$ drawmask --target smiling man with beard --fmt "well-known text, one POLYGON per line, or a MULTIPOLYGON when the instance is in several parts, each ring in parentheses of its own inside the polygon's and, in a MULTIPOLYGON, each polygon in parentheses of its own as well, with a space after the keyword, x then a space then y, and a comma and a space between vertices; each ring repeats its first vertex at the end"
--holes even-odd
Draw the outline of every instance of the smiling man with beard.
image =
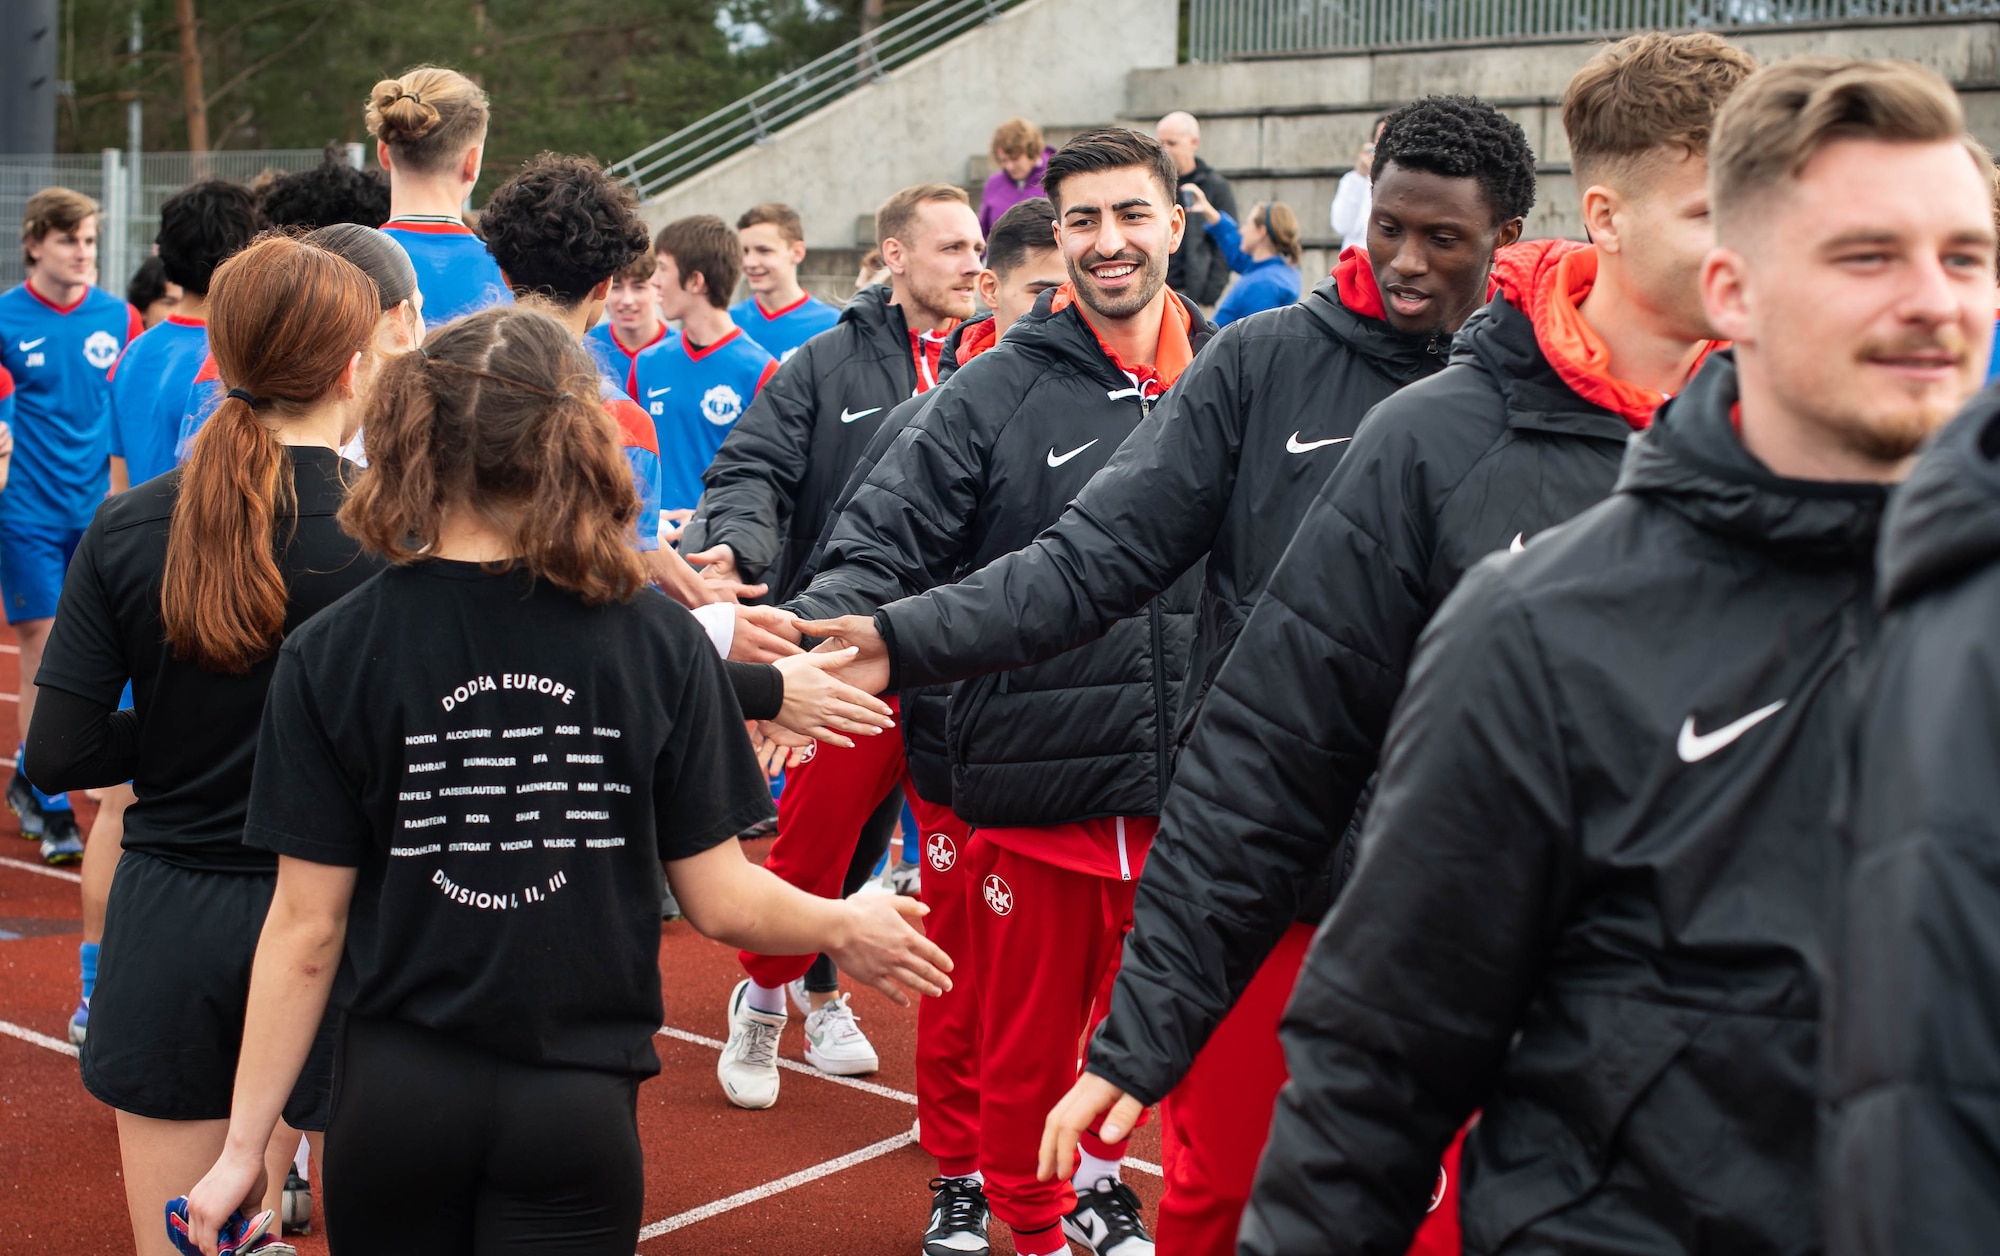
MULTIPOLYGON (((1242 1235, 1243 1253, 1395 1253, 1421 1218, 1437 1155, 1475 1108, 1483 1112, 1465 1140, 1462 1219, 1467 1252, 1819 1252, 1814 1171, 1823 923, 1837 860, 1830 788, 1852 734, 1862 653, 1877 632, 1873 560, 1883 505, 1921 443, 1978 387, 1996 256, 1991 174, 1948 84, 1910 63, 1801 58, 1759 71, 1721 109, 1708 171, 1717 242, 1699 271, 1707 319, 1731 341, 1634 441, 1612 497, 1524 549, 1486 558, 1444 604, 1419 647, 1388 739, 1352 882, 1315 940, 1282 1030, 1294 1076, 1283 1093, 1242 1235)), ((1867 900, 1893 902, 1910 882, 1890 875, 1873 881, 1867 900)), ((1856 1186, 1893 1194, 1884 1175, 1843 1175, 1856 1186)))
MULTIPOLYGON (((1534 157, 1520 129, 1482 101, 1433 97, 1399 109, 1386 122, 1373 247, 1347 249, 1331 276, 1301 303, 1252 316, 1225 330, 1054 525, 1034 542, 959 582, 886 606, 878 614, 897 636, 896 664, 902 690, 1043 661, 1101 636, 1198 564, 1203 572, 1191 663, 1177 718, 1184 729, 1303 514, 1371 407, 1408 383, 1443 369, 1453 331, 1486 300, 1495 251, 1513 242, 1534 199, 1534 157), (1407 314, 1385 307, 1379 275, 1416 308, 1407 314)), ((1177 1252, 1229 1254, 1284 1067, 1275 1028, 1324 897, 1292 927, 1208 1044, 1177 1038, 1132 1076, 1148 1100, 1161 1099, 1169 1151, 1158 1232, 1161 1245, 1177 1252)), ((875 670, 864 683, 886 686, 891 662, 872 621, 861 618, 819 625, 865 648, 875 670)), ((1076 1113, 1066 1134, 1071 1144, 1102 1112, 1076 1113)))
MULTIPOLYGON (((1167 782, 1172 719, 1193 633, 1194 578, 1186 578, 1117 617, 1096 641, 1053 658, 958 685, 947 720, 953 811, 976 831, 956 857, 970 891, 970 954, 980 1006, 978 1156, 968 1164, 944 1164, 926 1250, 936 1256, 987 1251, 987 1200, 1024 1256, 1065 1251, 1065 1231, 1098 1256, 1151 1256, 1136 1197, 1118 1180, 1123 1147, 1088 1138, 1074 1183, 1037 1180, 1037 1150, 1046 1113, 1077 1078, 1076 1045, 1117 958, 1167 782)), ((1036 539, 1134 431, 1157 421, 1151 411, 1214 333, 1198 309, 1165 286, 1166 263, 1185 225, 1172 161, 1154 139, 1113 127, 1081 133, 1050 159, 1044 179, 1069 280, 1038 299, 997 344, 961 367, 899 435, 831 528, 822 568, 798 603, 803 610, 859 612, 947 584, 1036 539)))

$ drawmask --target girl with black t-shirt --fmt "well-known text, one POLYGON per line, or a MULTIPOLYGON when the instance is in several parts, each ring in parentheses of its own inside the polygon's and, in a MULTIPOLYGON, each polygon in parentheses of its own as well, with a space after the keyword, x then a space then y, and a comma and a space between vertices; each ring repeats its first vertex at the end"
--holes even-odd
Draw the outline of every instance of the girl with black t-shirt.
POLYGON ((924 909, 907 898, 827 900, 799 892, 743 858, 734 836, 773 810, 723 667, 694 619, 652 587, 628 539, 640 508, 589 358, 557 321, 531 310, 501 307, 468 316, 432 334, 421 353, 387 365, 366 413, 371 466, 340 515, 344 526, 392 565, 283 643, 266 710, 245 840, 279 856, 278 886, 257 954, 228 1144, 188 1201, 193 1234, 211 1252, 217 1225, 261 1190, 263 1147, 331 994, 344 1010, 324 1185, 329 1239, 336 1253, 561 1252, 630 1255, 638 1238, 643 1187, 635 1105, 638 1083, 660 1069, 651 1041, 662 1019, 658 909, 662 868, 691 923, 710 938, 771 953, 829 952, 845 970, 894 997, 945 990, 950 961, 912 926, 924 909))
MULTIPOLYGON (((279 640, 379 568, 336 523, 349 467, 336 451, 357 426, 359 394, 377 363, 378 287, 356 264, 308 243, 273 236, 253 243, 217 269, 210 292, 209 345, 229 393, 180 470, 107 500, 99 509, 74 558, 37 679, 42 695, 26 740, 28 776, 58 791, 133 781, 137 800, 126 813, 122 855, 112 883, 89 1037, 80 1057, 85 1087, 117 1111, 123 1174, 139 1253, 170 1253, 160 1208, 189 1187, 224 1146, 254 952, 276 880, 277 857, 242 842, 256 736, 279 640), (116 710, 127 677, 134 687, 135 710, 116 710)), ((265 1206, 275 1206, 300 1130, 323 1131, 329 1111, 332 1043, 315 1011, 297 1027, 309 1049, 282 1109, 289 1129, 259 1145, 273 1169, 265 1206)))

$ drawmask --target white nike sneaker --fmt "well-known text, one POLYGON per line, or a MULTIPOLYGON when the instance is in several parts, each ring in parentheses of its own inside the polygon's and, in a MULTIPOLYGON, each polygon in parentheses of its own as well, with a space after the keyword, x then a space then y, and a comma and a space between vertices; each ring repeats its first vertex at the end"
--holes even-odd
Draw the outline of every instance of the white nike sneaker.
POLYGON ((764 1013, 750 1007, 746 1001, 750 982, 747 978, 736 985, 729 1000, 730 1036, 717 1062, 717 1075, 728 1100, 737 1107, 754 1110, 767 1109, 775 1104, 779 1090, 778 1050, 782 1031, 789 1019, 783 1014, 764 1013))
POLYGON ((1155 1246, 1143 1222, 1140 1201, 1130 1187, 1108 1177, 1100 1179, 1091 1189, 1077 1189, 1077 1207, 1062 1220, 1066 1237, 1080 1243, 1094 1256, 1155 1256, 1155 1246))
POLYGON ((879 1067, 878 1054, 858 1026, 857 1020, 849 1005, 849 995, 844 992, 808 1015, 805 1022, 805 1060, 821 1071, 832 1075, 849 1076, 874 1073, 879 1067))

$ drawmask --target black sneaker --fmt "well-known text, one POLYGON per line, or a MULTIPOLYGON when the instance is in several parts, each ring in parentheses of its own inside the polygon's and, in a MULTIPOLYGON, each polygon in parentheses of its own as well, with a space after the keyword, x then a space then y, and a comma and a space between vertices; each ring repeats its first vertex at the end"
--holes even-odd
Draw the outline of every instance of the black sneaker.
POLYGON ((19 823, 19 834, 23 839, 35 840, 42 836, 46 826, 45 816, 42 808, 26 778, 17 770, 10 779, 5 794, 6 805, 17 816, 19 823))
POLYGON ((41 855, 46 865, 55 866, 77 863, 83 859, 84 846, 73 810, 65 808, 44 811, 44 826, 40 845, 41 855))
POLYGON ((986 1256, 990 1249, 989 1235, 990 1211, 981 1183, 970 1177, 932 1179, 929 1186, 934 1193, 932 1214, 923 1249, 925 1256, 986 1256))
POLYGON ((1064 1218, 1063 1225, 1066 1236, 1082 1244, 1096 1256, 1154 1256, 1154 1244, 1142 1221, 1140 1200, 1129 1186, 1110 1178, 1101 1178, 1093 1189, 1077 1191, 1077 1207, 1064 1218))

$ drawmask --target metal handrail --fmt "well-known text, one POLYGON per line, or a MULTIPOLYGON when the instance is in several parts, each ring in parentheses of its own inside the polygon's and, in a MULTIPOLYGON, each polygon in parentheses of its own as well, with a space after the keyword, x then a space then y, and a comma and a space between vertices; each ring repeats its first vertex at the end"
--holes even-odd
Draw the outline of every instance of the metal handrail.
POLYGON ((776 80, 761 89, 694 122, 608 167, 610 173, 633 186, 642 197, 650 196, 750 145, 766 142, 783 127, 869 83, 968 30, 991 21, 1024 0, 930 0, 776 80))
POLYGON ((1542 36, 1609 35, 1652 29, 1748 30, 1804 24, 2000 16, 2000 0, 1190 0, 1188 19, 1189 58, 1200 62, 1244 57, 1362 51, 1434 43, 1502 41, 1542 36))

